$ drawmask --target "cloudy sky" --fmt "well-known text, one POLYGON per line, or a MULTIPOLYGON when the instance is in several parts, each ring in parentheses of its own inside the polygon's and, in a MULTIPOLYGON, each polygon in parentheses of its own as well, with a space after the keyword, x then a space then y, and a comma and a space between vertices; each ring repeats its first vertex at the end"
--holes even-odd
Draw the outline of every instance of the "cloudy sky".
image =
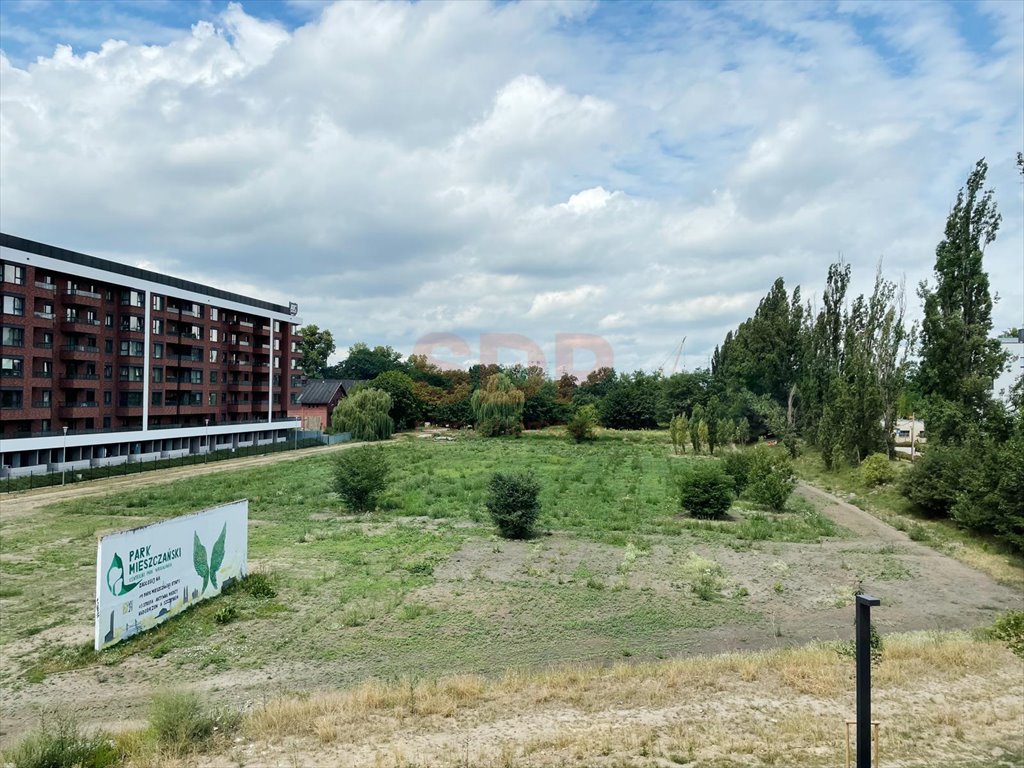
POLYGON ((877 265, 910 288, 929 276, 950 204, 976 160, 985 155, 1004 220, 985 258, 1000 299, 994 315, 999 329, 1024 322, 1024 188, 1013 162, 1024 145, 1024 3, 609 3, 371 3, 178 1, 5 2, 0 7, 0 220, 3 231, 284 302, 298 301, 301 319, 332 329, 341 352, 354 341, 389 344, 407 354, 425 334, 456 334, 466 348, 436 357, 462 361, 478 354, 482 334, 519 334, 533 340, 553 368, 556 334, 596 334, 607 340, 619 369, 669 367, 683 335, 685 367, 701 366, 726 330, 749 315, 776 276, 819 293, 828 263, 841 256, 853 265, 855 288, 866 288, 877 265))

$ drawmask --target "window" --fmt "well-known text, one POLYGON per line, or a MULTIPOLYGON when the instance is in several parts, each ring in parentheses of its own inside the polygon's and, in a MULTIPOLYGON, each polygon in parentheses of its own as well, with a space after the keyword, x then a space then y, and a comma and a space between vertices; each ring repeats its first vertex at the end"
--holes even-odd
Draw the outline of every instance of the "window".
POLYGON ((190 370, 188 378, 188 382, 194 384, 203 384, 202 370, 190 370))
POLYGON ((216 363, 218 360, 218 351, 215 349, 211 349, 209 352, 209 361, 212 363, 216 363))
POLYGON ((217 328, 210 328, 210 341, 215 342, 219 341, 218 335, 219 333, 217 328))
POLYGON ((143 392, 133 391, 135 392, 120 392, 118 405, 124 407, 141 407, 143 404, 143 392))
POLYGON ((152 330, 153 334, 161 335, 164 331, 164 322, 162 319, 156 318, 152 320, 152 330))
POLYGON ((279 337, 275 337, 273 341, 273 348, 276 352, 280 350, 280 339, 279 337))
POLYGON ((40 364, 39 373, 44 377, 48 377, 52 376, 52 362, 48 360, 44 360, 39 363, 40 364))
POLYGON ((21 408, 23 403, 23 392, 20 390, 0 390, 0 408, 21 408))
POLYGON ((52 400, 52 390, 42 390, 40 394, 41 399, 39 404, 44 407, 50 407, 52 400))
POLYGON ((112 391, 104 391, 103 396, 103 401, 104 405, 108 405, 112 404, 112 391))
POLYGON ((210 307, 210 319, 214 321, 219 320, 220 315, 220 311, 214 307, 210 307))
POLYGON ((41 431, 47 432, 51 430, 51 420, 47 419, 43 419, 45 420, 41 420, 41 431))
POLYGON ((290 386, 294 388, 301 387, 302 385, 302 379, 301 375, 293 374, 290 378, 290 386))
POLYGON ((105 318, 105 327, 112 328, 114 324, 114 317, 112 313, 106 313, 105 318))
POLYGON ((163 382, 164 376, 164 371, 163 367, 153 367, 152 370, 152 381, 155 383, 159 383, 163 382))
POLYGON ((2 357, 0 360, 0 376, 7 378, 19 378, 23 376, 23 359, 19 357, 2 357))
POLYGON ((107 416, 103 417, 103 428, 108 430, 111 426, 111 418, 110 416, 107 416))
POLYGON ((138 356, 140 357, 144 355, 144 343, 141 341, 129 341, 125 340, 120 342, 120 354, 126 356, 138 356))
POLYGON ((3 313, 13 315, 24 316, 25 312, 25 302, 23 296, 3 295, 3 313))
POLYGON ((151 397, 151 404, 154 406, 161 406, 163 399, 163 393, 158 391, 153 391, 151 397))
POLYGON ((209 392, 209 405, 214 407, 217 403, 217 393, 213 392, 209 392))
POLYGON ((144 307, 144 297, 142 292, 131 290, 125 290, 121 292, 121 304, 127 306, 140 307, 144 307))
POLYGON ((152 309, 155 310, 162 311, 165 305, 164 301, 164 297, 159 295, 152 295, 152 309))
POLYGON ((153 354, 153 358, 159 359, 163 357, 163 353, 164 347, 163 343, 157 342, 152 344, 153 354))
POLYGON ((209 379, 211 384, 216 384, 217 382, 217 371, 211 369, 209 379))
POLYGON ((105 353, 109 354, 113 354, 113 339, 106 339, 104 345, 105 353))
POLYGON ((20 265, 8 264, 3 264, 3 282, 11 283, 19 285, 23 285, 25 281, 25 274, 24 267, 20 265))
POLYGON ((279 333, 280 331, 280 323, 278 320, 274 320, 274 333, 279 333))
POLYGON ((274 356, 274 362, 273 366, 275 369, 280 368, 280 357, 278 356, 274 356))
POLYGON ((2 345, 21 347, 24 346, 24 329, 15 327, 4 326, 2 332, 2 345))
POLYGON ((290 402, 293 406, 298 404, 300 395, 294 392, 290 394, 290 402))
POLYGON ((112 379, 112 364, 104 364, 104 379, 108 380, 112 379))
POLYGON ((121 330, 124 331, 140 332, 144 330, 144 320, 141 316, 127 315, 121 317, 121 330))

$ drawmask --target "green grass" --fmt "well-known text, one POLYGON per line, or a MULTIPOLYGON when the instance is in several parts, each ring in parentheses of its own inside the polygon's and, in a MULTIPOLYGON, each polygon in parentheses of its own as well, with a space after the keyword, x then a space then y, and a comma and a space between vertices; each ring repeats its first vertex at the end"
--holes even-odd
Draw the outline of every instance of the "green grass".
POLYGON ((100 653, 93 652, 88 636, 17 647, 15 662, 4 666, 4 685, 32 684, 53 673, 85 667, 115 666, 139 653, 171 666, 183 680, 226 669, 256 669, 270 663, 291 661, 338 663, 342 682, 377 676, 463 671, 486 672, 501 667, 601 658, 627 647, 633 655, 651 657, 676 652, 693 642, 688 630, 759 621, 757 609, 717 597, 725 582, 695 591, 689 586, 666 594, 630 587, 630 575, 657 545, 669 542, 674 553, 707 543, 745 550, 761 542, 815 542, 844 534, 807 504, 795 499, 788 512, 772 514, 737 506, 726 521, 696 521, 680 515, 674 477, 689 459, 673 457, 666 433, 605 433, 594 443, 577 445, 549 432, 512 439, 463 438, 447 444, 408 439, 388 447, 394 478, 378 512, 354 516, 332 491, 332 457, 324 455, 63 503, 6 523, 2 536, 0 649, 11 648, 25 632, 39 633, 90 624, 97 534, 149 523, 241 498, 250 499, 250 564, 271 574, 272 590, 253 594, 242 588, 197 606, 160 626, 100 653), (527 544, 496 541, 484 507, 486 484, 493 471, 531 469, 541 481, 540 538, 527 544), (486 568, 515 557, 519 546, 532 547, 527 569, 484 578, 486 568), (461 573, 452 558, 465 547, 484 548, 474 573, 461 573), (570 561, 573 550, 596 546, 596 560, 570 561), (547 552, 551 532, 565 552, 547 552))

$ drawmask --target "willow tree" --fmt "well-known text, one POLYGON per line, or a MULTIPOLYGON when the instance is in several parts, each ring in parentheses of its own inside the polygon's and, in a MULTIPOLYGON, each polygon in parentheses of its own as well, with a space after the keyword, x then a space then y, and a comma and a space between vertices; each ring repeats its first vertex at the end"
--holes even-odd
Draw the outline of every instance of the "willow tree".
POLYGON ((522 421, 525 399, 524 393, 515 387, 512 381, 504 374, 499 373, 488 377, 483 386, 474 391, 471 400, 471 406, 476 424, 477 431, 484 436, 493 436, 506 434, 519 435, 523 428, 522 421))
POLYGON ((350 432, 354 440, 367 441, 384 440, 390 438, 394 430, 394 422, 389 413, 392 407, 392 399, 388 393, 374 388, 366 388, 358 391, 351 396, 340 401, 332 413, 331 425, 334 432, 339 433, 350 432))

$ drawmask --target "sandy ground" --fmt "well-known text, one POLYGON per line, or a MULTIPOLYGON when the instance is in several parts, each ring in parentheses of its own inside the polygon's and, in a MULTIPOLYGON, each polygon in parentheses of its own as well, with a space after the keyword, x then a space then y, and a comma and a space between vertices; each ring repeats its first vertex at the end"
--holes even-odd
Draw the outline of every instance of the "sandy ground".
MULTIPOLYGON (((1024 609, 1024 596, 970 567, 917 543, 866 512, 814 487, 802 485, 798 491, 855 536, 813 544, 766 543, 745 551, 711 546, 696 547, 698 554, 716 558, 726 570, 731 585, 742 585, 750 591, 749 604, 763 612, 764 620, 751 624, 671 631, 662 647, 679 656, 739 649, 753 650, 850 637, 852 633, 849 597, 856 582, 884 597, 882 607, 875 612, 881 631, 969 628, 988 622, 1001 610, 1024 609)), ((155 685, 192 686, 211 693, 211 700, 249 708, 282 693, 342 688, 387 669, 355 665, 346 660, 322 662, 284 661, 251 669, 206 674, 140 653, 115 666, 99 666, 52 675, 42 682, 0 691, 0 745, 37 723, 39 709, 69 705, 84 723, 114 728, 138 726, 145 716, 145 703, 155 685)), ((531 544, 506 543, 500 560, 495 558, 490 543, 472 540, 435 574, 438 582, 422 591, 421 601, 473 601, 475 580, 483 590, 521 580, 532 565, 542 580, 573 571, 582 556, 591 565, 613 574, 623 549, 554 534, 540 552, 531 544), (458 582, 460 595, 452 597, 451 583, 458 582), (570 553, 556 563, 559 551, 570 553)), ((302 458, 311 452, 301 451, 202 467, 192 467, 156 472, 138 477, 31 492, 0 499, 0 522, 12 520, 45 505, 84 494, 99 495, 164 483, 191 476, 302 458)), ((630 588, 667 594, 673 589, 671 571, 682 555, 667 544, 656 544, 628 576, 630 588)), ((3 652, 10 660, 48 643, 68 643, 67 633, 79 629, 89 638, 92 626, 57 628, 14 643, 3 652)), ((681 712, 613 713, 611 719, 678 717, 681 712)), ((609 649, 595 646, 591 655, 553 661, 599 661, 609 649)), ((488 610, 514 618, 515 606, 493 604, 488 610)), ((480 596, 494 604, 495 591, 483 591, 480 596)), ((252 636, 252 642, 273 641, 273 637, 252 636)), ((280 632, 279 625, 269 624, 266 632, 280 632)), ((316 451, 344 449, 346 444, 316 451)))

